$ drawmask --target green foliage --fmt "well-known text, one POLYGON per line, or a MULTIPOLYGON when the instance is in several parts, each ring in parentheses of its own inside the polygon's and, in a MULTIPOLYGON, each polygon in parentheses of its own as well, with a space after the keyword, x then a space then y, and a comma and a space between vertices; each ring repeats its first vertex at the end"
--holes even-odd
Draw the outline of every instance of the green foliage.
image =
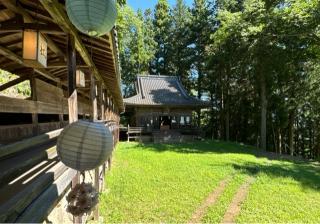
POLYGON ((316 95, 315 89, 308 90, 312 85, 312 71, 318 70, 315 66, 319 61, 319 43, 318 39, 319 29, 319 1, 309 1, 297 0, 277 1, 247 0, 239 2, 228 0, 219 3, 219 9, 217 14, 218 28, 211 36, 211 41, 208 65, 212 72, 208 79, 215 84, 208 88, 216 102, 218 112, 213 113, 214 116, 220 116, 221 120, 212 120, 212 125, 219 125, 222 132, 213 134, 218 137, 226 138, 226 126, 238 130, 229 136, 234 140, 240 140, 252 144, 260 142, 262 138, 266 138, 268 144, 274 151, 292 153, 314 158, 320 153, 318 138, 319 130, 314 125, 318 123, 317 119, 318 115, 309 116, 314 109, 318 107, 318 102, 309 100, 316 95), (262 137, 258 130, 262 125, 259 120, 265 115, 259 113, 263 105, 267 108, 266 118, 267 122, 266 135, 262 137), (267 104, 261 104, 263 97, 267 104), (230 124, 224 123, 228 117, 230 124), (302 139, 310 139, 309 143, 302 139), (306 153, 307 148, 312 149, 306 153))
POLYGON ((104 221, 108 223, 129 223, 146 222, 185 223, 189 221, 194 213, 218 185, 221 180, 232 177, 222 194, 208 210, 201 222, 212 223, 220 223, 234 196, 248 176, 255 176, 256 180, 250 188, 248 196, 241 207, 240 213, 236 221, 241 223, 253 222, 257 223, 276 222, 295 222, 304 223, 309 222, 316 223, 320 221, 320 194, 319 190, 320 186, 319 166, 307 163, 278 160, 269 160, 258 150, 252 147, 233 143, 214 141, 206 141, 184 144, 149 144, 143 145, 136 143, 120 143, 114 155, 114 164, 106 180, 108 190, 101 195, 100 206, 100 214, 104 217, 104 221))
POLYGON ((320 28, 320 2, 316 0, 276 0, 272 1, 260 0, 225 0, 221 1, 195 0, 191 7, 186 6, 183 0, 177 0, 175 5, 170 8, 167 0, 159 0, 154 10, 136 13, 127 6, 121 8, 118 27, 120 35, 120 54, 123 71, 123 83, 125 87, 125 97, 133 93, 133 85, 137 74, 146 74, 175 75, 180 76, 183 83, 189 93, 200 98, 206 98, 212 101, 214 107, 202 112, 200 124, 212 138, 239 141, 263 147, 276 152, 300 155, 309 158, 320 158, 320 113, 319 90, 320 28))
POLYGON ((150 70, 151 74, 164 75, 172 75, 172 66, 171 62, 172 58, 172 40, 170 37, 172 30, 172 19, 170 15, 170 8, 167 0, 159 0, 155 7, 153 24, 155 32, 154 39, 156 43, 156 48, 155 57, 152 62, 150 70))
POLYGON ((136 14, 128 5, 118 6, 118 12, 117 29, 119 33, 119 41, 120 61, 123 75, 122 80, 125 87, 124 92, 125 97, 132 94, 133 88, 133 84, 136 78, 136 75, 145 73, 148 71, 149 65, 150 60, 154 57, 155 45, 153 38, 154 34, 152 28, 150 25, 150 13, 146 12, 144 16, 140 10, 136 14))
MULTIPOLYGON (((13 97, 22 98, 26 98, 31 96, 31 90, 30 83, 27 79, 26 81, 20 83, 5 90, 0 92, 0 95, 3 95, 2 94, 6 96, 13 97)), ((0 70, 0 86, 6 83, 15 79, 19 78, 18 76, 2 70, 0 70)))

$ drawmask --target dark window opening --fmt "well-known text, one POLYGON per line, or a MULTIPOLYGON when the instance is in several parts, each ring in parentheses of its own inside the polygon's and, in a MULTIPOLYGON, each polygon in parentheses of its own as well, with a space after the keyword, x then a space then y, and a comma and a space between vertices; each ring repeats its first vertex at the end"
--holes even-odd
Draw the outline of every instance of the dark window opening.
POLYGON ((167 127, 169 127, 170 129, 171 125, 171 117, 167 116, 160 116, 159 121, 160 119, 160 128, 164 126, 167 127))
POLYGON ((55 114, 38 114, 38 123, 42 123, 55 122, 59 122, 59 115, 55 114))
POLYGON ((11 125, 28 124, 32 124, 32 114, 26 113, 27 114, 19 113, 0 113, 0 125, 11 125))
POLYGON ((63 116, 63 120, 66 121, 70 120, 69 119, 69 115, 68 114, 64 114, 63 116))

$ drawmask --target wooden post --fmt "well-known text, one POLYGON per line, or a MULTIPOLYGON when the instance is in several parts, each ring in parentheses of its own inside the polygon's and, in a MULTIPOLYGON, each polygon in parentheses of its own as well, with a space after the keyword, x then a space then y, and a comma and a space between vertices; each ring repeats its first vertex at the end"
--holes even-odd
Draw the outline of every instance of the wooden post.
POLYGON ((99 86, 99 101, 101 113, 100 117, 101 115, 101 120, 103 121, 105 120, 104 111, 104 95, 103 86, 101 83, 99 86))
MULTIPOLYGON (((31 92, 31 96, 33 101, 37 101, 36 83, 35 77, 34 74, 33 74, 30 79, 31 92)), ((33 135, 35 136, 39 134, 38 119, 38 114, 36 113, 32 113, 32 117, 33 131, 33 135)))
MULTIPOLYGON (((60 102, 61 108, 60 106, 61 111, 59 115, 60 128, 63 128, 64 126, 64 115, 63 117, 64 113, 64 107, 63 94, 60 98, 60 102)), ((59 89, 62 89, 62 84, 63 83, 59 82, 58 81, 57 86, 59 89)))
POLYGON ((127 130, 127 135, 128 137, 127 142, 130 142, 130 135, 129 137, 130 133, 129 132, 130 126, 128 123, 127 130))
MULTIPOLYGON (((98 120, 97 94, 97 88, 95 79, 94 74, 91 74, 91 79, 90 92, 92 108, 91 113, 91 118, 93 122, 98 120)), ((99 188, 100 182, 99 167, 95 169, 94 174, 94 186, 98 193, 100 190, 99 188)), ((93 215, 95 220, 98 221, 99 219, 99 212, 98 205, 95 210, 93 215)), ((100 94, 100 91, 98 91, 98 94, 100 94)))
POLYGON ((96 87, 96 83, 95 78, 93 74, 91 74, 91 81, 90 92, 92 108, 91 113, 91 117, 92 121, 96 121, 98 120, 97 105, 97 100, 96 93, 97 91, 96 87))
POLYGON ((68 92, 69 100, 68 98, 69 114, 69 123, 77 122, 78 118, 78 108, 77 101, 76 80, 76 54, 74 38, 70 35, 68 35, 68 50, 67 54, 68 60, 68 92))
MULTIPOLYGON (((68 34, 67 49, 68 71, 68 97, 69 119, 69 123, 77 122, 78 118, 78 108, 77 101, 76 80, 76 55, 75 42, 73 36, 69 35, 68 34)), ((78 172, 76 176, 73 178, 72 183, 72 188, 74 188, 79 182, 80 184, 80 173, 78 172)), ((74 215, 73 219, 73 223, 82 223, 82 216, 76 217, 74 215)))
POLYGON ((107 118, 106 118, 109 122, 110 118, 110 98, 108 93, 107 98, 107 118))

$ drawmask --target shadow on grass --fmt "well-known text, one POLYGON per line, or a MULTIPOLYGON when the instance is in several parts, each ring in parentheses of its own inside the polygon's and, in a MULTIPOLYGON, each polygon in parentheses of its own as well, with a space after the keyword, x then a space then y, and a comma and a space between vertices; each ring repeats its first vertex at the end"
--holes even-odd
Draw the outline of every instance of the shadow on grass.
POLYGON ((251 146, 242 145, 235 143, 219 141, 205 141, 199 142, 177 144, 149 144, 141 145, 140 149, 160 152, 172 151, 178 153, 186 153, 190 154, 194 153, 217 154, 223 154, 228 153, 252 155, 258 158, 266 158, 270 160, 288 161, 293 163, 282 163, 278 164, 274 163, 248 162, 243 161, 238 163, 226 164, 226 165, 232 165, 234 169, 249 175, 255 175, 262 173, 276 177, 290 177, 301 183, 303 187, 308 187, 313 189, 320 190, 320 167, 317 165, 313 165, 307 161, 285 155, 279 155, 274 153, 264 152, 251 146))
POLYGON ((248 175, 252 175, 265 174, 272 177, 281 178, 292 178, 296 181, 300 183, 303 187, 307 187, 316 190, 320 190, 320 170, 307 164, 306 165, 293 163, 283 164, 260 164, 249 162, 250 163, 238 164, 232 164, 233 168, 239 172, 244 173, 248 175))
POLYGON ((266 152, 252 146, 231 142, 217 141, 206 140, 208 141, 201 141, 189 143, 164 144, 152 144, 154 143, 146 144, 140 144, 141 148, 145 150, 149 150, 159 152, 163 152, 170 151, 178 153, 185 153, 190 154, 194 153, 199 154, 203 153, 208 154, 212 153, 213 154, 223 154, 228 153, 252 155, 258 158, 266 158, 270 160, 274 160, 287 161, 298 163, 308 163, 309 161, 304 159, 300 157, 294 157, 287 155, 281 155, 271 152, 266 152))
POLYGON ((145 149, 160 152, 171 151, 179 153, 234 153, 238 153, 253 154, 260 150, 257 150, 251 146, 241 145, 236 143, 219 141, 197 141, 195 142, 187 143, 165 144, 152 144, 154 143, 146 144, 141 144, 142 147, 143 145, 143 149, 145 149))

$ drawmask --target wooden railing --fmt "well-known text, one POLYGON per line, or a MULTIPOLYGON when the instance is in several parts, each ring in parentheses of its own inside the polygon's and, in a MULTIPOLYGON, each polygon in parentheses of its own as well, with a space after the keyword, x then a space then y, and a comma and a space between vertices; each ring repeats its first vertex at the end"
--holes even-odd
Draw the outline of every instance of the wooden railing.
POLYGON ((140 139, 143 134, 150 134, 151 132, 152 131, 148 131, 148 129, 144 127, 130 127, 128 124, 127 131, 128 141, 129 143, 130 139, 140 139))

